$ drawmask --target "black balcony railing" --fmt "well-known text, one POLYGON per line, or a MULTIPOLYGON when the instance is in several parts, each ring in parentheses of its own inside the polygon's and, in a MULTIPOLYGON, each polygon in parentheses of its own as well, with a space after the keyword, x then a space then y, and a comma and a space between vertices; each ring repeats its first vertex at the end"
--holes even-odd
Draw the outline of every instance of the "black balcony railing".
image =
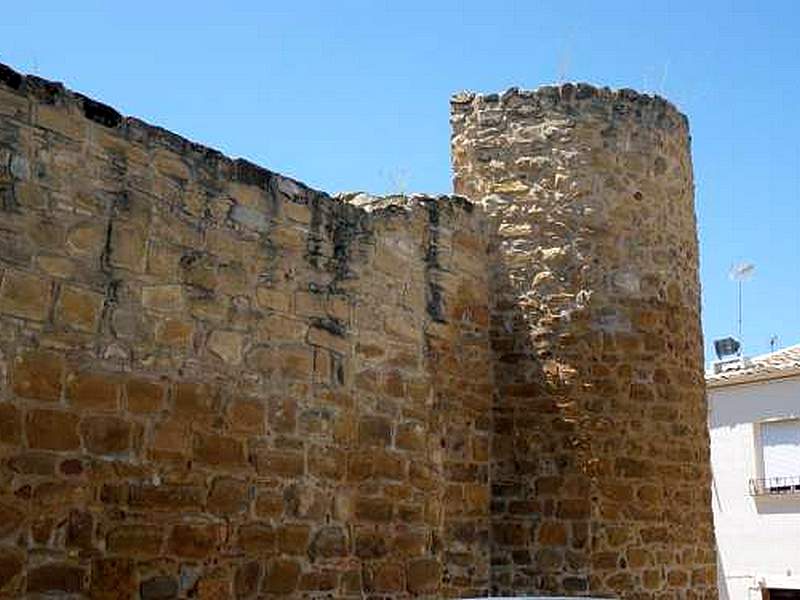
POLYGON ((750 494, 753 496, 764 496, 781 495, 800 494, 800 475, 789 477, 778 477, 755 479, 750 479, 750 494))

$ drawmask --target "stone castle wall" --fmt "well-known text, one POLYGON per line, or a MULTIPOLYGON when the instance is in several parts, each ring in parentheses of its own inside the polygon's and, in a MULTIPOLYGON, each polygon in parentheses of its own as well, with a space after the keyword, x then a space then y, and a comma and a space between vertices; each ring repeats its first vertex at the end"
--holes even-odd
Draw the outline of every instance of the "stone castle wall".
POLYGON ((464 196, 374 198, 363 195, 333 197, 239 159, 234 160, 53 84, 0 66, 0 594, 13 597, 46 593, 104 598, 436 598, 528 593, 605 594, 633 598, 715 597, 691 168, 686 120, 668 104, 644 96, 569 86, 494 96, 461 95, 453 101, 455 189, 464 196))
POLYGON ((234 161, 44 81, 3 70, 0 99, 0 586, 5 594, 70 593, 100 598, 249 598, 265 595, 316 597, 434 597, 479 594, 488 582, 488 472, 491 384, 488 331, 485 219, 460 198, 335 199, 243 161, 234 161))
POLYGON ((687 120, 665 101, 631 92, 569 85, 524 92, 513 89, 500 96, 457 95, 452 104, 455 192, 479 199, 491 222, 491 333, 496 377, 492 455, 492 590, 509 594, 517 590, 648 598, 716 597, 715 557, 710 500, 710 477, 699 306, 698 255, 687 120))

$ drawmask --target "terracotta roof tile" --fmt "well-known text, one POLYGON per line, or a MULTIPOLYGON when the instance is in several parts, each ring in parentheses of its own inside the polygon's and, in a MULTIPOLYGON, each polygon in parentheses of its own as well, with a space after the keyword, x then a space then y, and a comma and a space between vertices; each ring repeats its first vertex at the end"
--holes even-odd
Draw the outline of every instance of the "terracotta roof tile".
POLYGON ((718 372, 714 369, 706 372, 706 381, 709 387, 718 387, 740 383, 779 378, 796 375, 800 375, 800 343, 777 351, 753 357, 725 363, 718 372))

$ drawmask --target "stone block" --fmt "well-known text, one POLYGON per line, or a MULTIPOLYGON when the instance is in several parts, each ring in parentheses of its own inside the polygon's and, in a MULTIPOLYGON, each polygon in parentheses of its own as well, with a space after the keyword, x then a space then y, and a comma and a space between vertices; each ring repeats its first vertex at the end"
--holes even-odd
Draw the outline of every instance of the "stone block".
POLYGON ((389 419, 385 417, 375 416, 367 416, 361 418, 359 422, 358 431, 359 441, 360 445, 368 447, 386 447, 391 444, 392 432, 391 423, 389 419))
POLYGON ((66 240, 67 242, 66 247, 70 254, 79 257, 99 257, 105 248, 107 233, 107 228, 105 223, 93 221, 87 221, 75 225, 68 230, 66 240))
POLYGON ((90 453, 101 455, 115 455, 128 453, 131 449, 132 437, 132 428, 131 423, 121 418, 112 416, 90 416, 83 419, 80 425, 80 430, 85 450, 90 453))
POLYGON ((185 299, 182 285, 169 284, 161 285, 146 286, 142 288, 142 303, 145 309, 164 313, 179 312, 183 310, 185 306, 185 299))
POLYGON ((412 423, 403 423, 398 426, 395 443, 398 449, 414 452, 421 452, 425 450, 426 444, 426 438, 423 426, 419 423, 410 422, 412 423))
POLYGON ((20 397, 57 402, 61 396, 63 385, 64 361, 61 355, 55 353, 42 351, 29 351, 14 358, 12 370, 12 388, 15 394, 20 397))
POLYGON ((305 347, 287 347, 282 349, 278 358, 280 366, 280 374, 287 379, 310 382, 313 371, 313 353, 311 348, 305 347))
POLYGON ((236 467, 241 467, 245 465, 245 454, 244 447, 241 441, 235 438, 212 434, 195 433, 193 440, 193 453, 194 459, 201 463, 215 466, 236 467))
POLYGON ((119 386, 117 376, 108 374, 82 373, 71 373, 67 379, 67 398, 71 406, 85 409, 106 410, 117 410, 119 402, 119 386))
POLYGON ((64 411, 40 409, 35 409, 27 412, 25 427, 29 448, 63 451, 80 450, 80 439, 78 435, 78 416, 72 413, 64 411))
POLYGON ((106 546, 109 551, 127 557, 152 557, 160 554, 163 541, 163 527, 159 526, 137 524, 139 525, 122 525, 111 529, 108 533, 106 539, 106 546))
POLYGON ((4 538, 17 531, 24 523, 25 515, 23 511, 23 507, 14 503, 10 499, 7 501, 0 501, 0 537, 4 538))
POLYGON ((162 409, 164 400, 165 389, 163 385, 158 382, 144 379, 131 379, 126 382, 125 386, 127 401, 127 409, 133 413, 150 413, 157 412, 162 409))
POLYGON ((92 561, 90 595, 93 600, 129 600, 137 591, 135 562, 128 558, 98 558, 92 561))
POLYGON ((60 324, 85 332, 95 332, 103 303, 103 296, 99 294, 71 286, 62 286, 56 308, 56 317, 60 324))
POLYGON ((155 332, 156 343, 171 347, 177 350, 188 349, 191 345, 194 332, 194 323, 190 320, 178 318, 167 318, 158 320, 155 332))
POLYGON ((131 484, 128 489, 128 502, 130 506, 138 509, 159 512, 189 512, 198 510, 204 504, 204 488, 194 485, 170 484, 131 484))
POLYGON ((11 403, 0 402, 0 444, 15 445, 20 445, 21 437, 22 430, 20 411, 11 403))
POLYGON ((250 502, 250 487, 246 481, 228 477, 218 477, 213 480, 207 501, 207 508, 211 513, 223 516, 225 515, 230 516, 243 513, 248 509, 250 502))
POLYGON ((260 518, 278 518, 284 513, 284 501, 283 496, 275 492, 262 491, 257 496, 255 504, 255 514, 260 518))
POLYGON ((248 561, 237 568, 234 580, 234 593, 237 598, 249 598, 254 596, 258 591, 259 581, 262 574, 262 568, 260 562, 256 561, 248 561))
POLYGON ((262 583, 261 591, 268 594, 289 594, 295 591, 298 585, 301 572, 300 564, 293 560, 285 559, 275 559, 268 564, 267 571, 262 583))
POLYGON ((45 278, 20 271, 8 269, 2 276, 2 283, 0 283, 0 313, 34 321, 45 321, 48 316, 51 292, 51 282, 45 278))
POLYGON ((178 524, 173 527, 168 539, 168 549, 171 554, 184 558, 199 560, 208 557, 214 550, 218 542, 219 536, 218 526, 211 524, 178 524))
POLYGON ((367 588, 374 592, 387 593, 393 593, 402 592, 405 588, 405 567, 400 563, 390 563, 379 564, 375 568, 375 572, 367 583, 367 588))
POLYGON ((74 140, 80 140, 84 138, 86 131, 87 121, 80 116, 62 108, 43 105, 40 104, 35 107, 35 123, 37 126, 74 140))
POLYGON ((264 433, 266 417, 264 403, 259 400, 243 400, 231 402, 227 408, 227 418, 230 429, 233 432, 260 435, 264 433))
POLYGON ((319 571, 306 572, 301 575, 299 586, 299 590, 304 591, 312 591, 331 592, 337 589, 339 578, 338 572, 334 570, 317 570, 319 571))
POLYGON ((22 551, 14 548, 0 547, 0 593, 4 592, 8 592, 14 588, 14 583, 21 578, 22 571, 25 564, 25 557, 22 551))
POLYGON ((414 594, 428 594, 435 593, 441 585, 442 571, 441 563, 434 559, 423 558, 410 561, 407 568, 407 582, 408 590, 414 594))
POLYGON ((211 353, 226 363, 232 365, 237 365, 242 362, 244 338, 241 333, 232 331, 216 330, 209 335, 207 346, 211 353))
POLYGON ((151 458, 157 459, 180 459, 189 454, 190 449, 189 444, 190 436, 189 429, 186 423, 181 420, 173 419, 158 424, 155 426, 150 448, 150 452, 151 458))
POLYGON ((338 481, 344 477, 346 470, 346 463, 344 453, 337 448, 314 446, 309 450, 308 459, 308 465, 309 473, 321 480, 338 481))
POLYGON ((294 478, 303 476, 305 472, 305 461, 303 453, 278 450, 258 449, 253 452, 253 457, 256 469, 259 475, 287 478, 294 478))
POLYGON ((16 473, 23 474, 32 475, 51 476, 55 474, 56 466, 59 460, 57 455, 49 452, 30 451, 16 454, 8 459, 7 464, 10 470, 16 473))
POLYGON ((311 222, 311 212, 308 206, 287 200, 282 203, 283 215, 290 220, 306 225, 311 222))
POLYGON ((351 353, 351 341, 346 337, 332 332, 327 329, 316 327, 308 328, 307 339, 308 344, 324 348, 345 356, 351 353))
POLYGON ((348 540, 347 535, 344 529, 338 526, 325 526, 318 530, 315 534, 309 549, 309 555, 312 560, 323 559, 344 558, 348 553, 348 540))
POLYGON ((309 546, 310 526, 303 524, 282 524, 277 531, 278 549, 282 554, 298 556, 305 555, 308 551, 309 546))
POLYGON ((180 590, 178 582, 173 576, 161 575, 144 580, 140 585, 139 590, 141 600, 173 600, 178 598, 180 590))
POLYGON ((288 292, 281 290, 262 286, 256 289, 256 301, 260 308, 285 313, 289 313, 291 308, 291 297, 288 292))
POLYGON ((31 594, 59 595, 76 594, 83 592, 86 586, 86 572, 80 567, 64 563, 47 563, 29 570, 27 574, 27 592, 31 594))
POLYGON ((237 534, 237 542, 239 547, 249 555, 258 556, 269 556, 275 554, 276 550, 276 534, 274 529, 270 524, 266 523, 253 521, 240 525, 237 534))
POLYGON ((112 266, 129 270, 138 273, 144 272, 146 264, 146 244, 147 236, 140 226, 119 223, 114 221, 111 228, 109 260, 112 266))
POLYGON ((386 557, 390 550, 389 540, 386 535, 378 531, 367 529, 358 529, 355 535, 355 553, 357 557, 366 560, 380 559, 386 557))

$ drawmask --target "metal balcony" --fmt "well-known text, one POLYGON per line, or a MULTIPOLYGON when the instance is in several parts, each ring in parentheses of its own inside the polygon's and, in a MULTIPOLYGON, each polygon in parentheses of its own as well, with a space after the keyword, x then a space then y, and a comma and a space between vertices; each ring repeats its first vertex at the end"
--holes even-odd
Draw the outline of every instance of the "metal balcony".
POLYGON ((789 477, 775 477, 769 478, 751 479, 749 483, 750 493, 751 496, 770 496, 793 495, 800 495, 800 475, 789 477))

